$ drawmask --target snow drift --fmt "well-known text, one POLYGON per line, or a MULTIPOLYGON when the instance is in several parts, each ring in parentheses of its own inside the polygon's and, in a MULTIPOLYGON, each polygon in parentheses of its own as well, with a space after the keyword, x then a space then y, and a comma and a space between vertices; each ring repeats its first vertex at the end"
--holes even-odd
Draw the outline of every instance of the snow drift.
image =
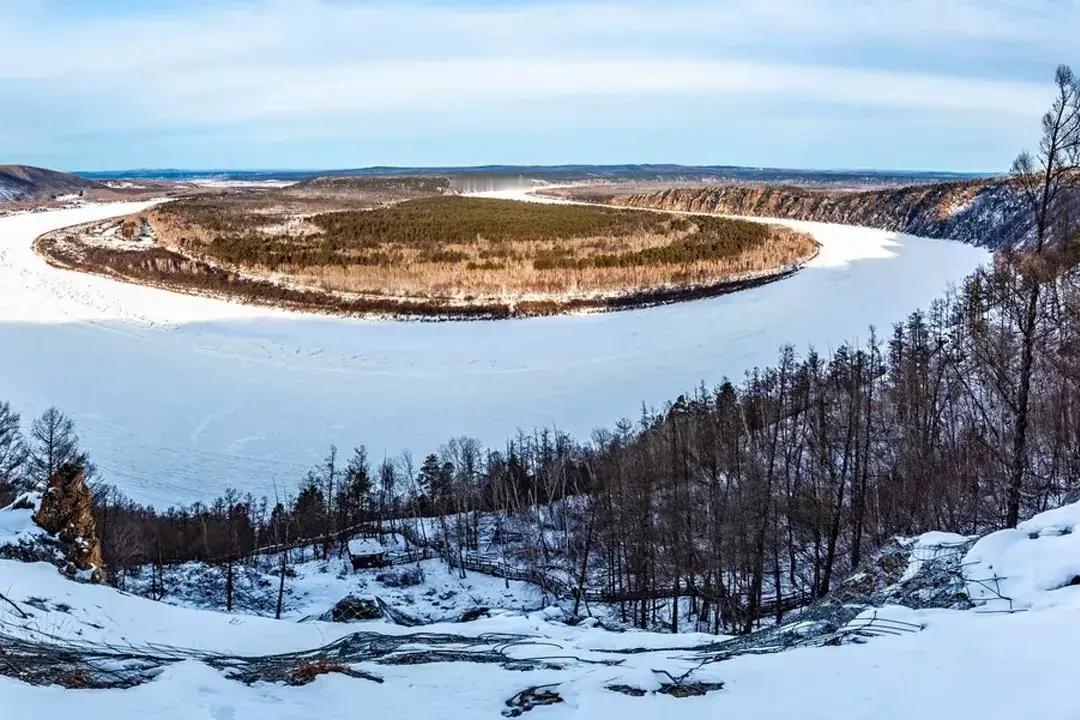
MULTIPOLYGON (((186 718, 330 718, 355 716, 358 707, 376 717, 405 718, 437 713, 445 718, 510 717, 527 710, 538 718, 600 717, 743 718, 990 718, 1037 717, 1050 720, 1080 717, 1072 660, 1080 637, 1080 585, 1072 584, 1078 557, 1075 531, 1080 521, 1080 502, 1038 515, 1017 528, 980 537, 959 562, 975 604, 968 610, 890 606, 867 608, 849 624, 855 628, 873 615, 916 626, 918 631, 864 636, 858 641, 772 653, 728 654, 725 638, 694 634, 675 636, 636 631, 609 632, 588 621, 568 626, 557 611, 496 612, 475 622, 434 624, 424 634, 377 620, 360 625, 284 621, 172 606, 64 578, 51 564, 0 560, 0 586, 9 602, 0 602, 0 629, 10 643, 38 639, 71 647, 170 660, 143 670, 149 674, 131 689, 75 690, 29 684, 13 677, 0 677, 0 705, 11 718, 77 715, 88 720, 157 717, 186 718), (361 648, 371 657, 339 667, 322 665, 301 677, 268 672, 321 646, 345 657, 361 648), (1001 577, 1000 593, 984 597, 980 578, 991 572, 1001 577), (993 608, 1004 594, 1026 607, 1000 613, 993 608), (675 689, 692 684, 702 692, 675 689)), ((929 556, 967 546, 973 539, 936 532, 900 543, 925 558, 897 568, 902 582, 924 573, 929 556)), ((0 510, 0 546, 36 535, 26 524, 27 510, 0 510)))

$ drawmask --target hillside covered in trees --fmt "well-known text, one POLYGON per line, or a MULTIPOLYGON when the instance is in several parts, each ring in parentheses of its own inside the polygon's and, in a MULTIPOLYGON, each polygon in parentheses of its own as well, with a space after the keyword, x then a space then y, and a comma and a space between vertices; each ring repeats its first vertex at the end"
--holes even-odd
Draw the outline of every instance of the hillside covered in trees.
MULTIPOLYGON (((868 189, 802 187, 790 185, 723 184, 702 186, 642 185, 600 185, 546 191, 563 197, 622 206, 849 224, 903 232, 919 236, 957 240, 995 249, 1004 248, 1029 239, 1034 229, 1022 190, 1009 178, 991 178, 868 189)), ((1073 203, 1080 203, 1080 198, 1073 197, 1073 203)))
MULTIPOLYGON (((515 526, 536 565, 556 564, 574 583, 624 596, 626 619, 648 627, 660 616, 681 627, 663 600, 674 587, 700 600, 682 611, 681 624, 705 621, 713 630, 751 630, 760 618, 755 607, 776 596, 820 597, 892 535, 914 535, 931 528, 969 534, 990 530, 1057 504, 1076 488, 1080 470, 1080 321, 1080 277, 1072 267, 1029 263, 1023 273, 1007 260, 974 276, 962 289, 863 347, 845 347, 830 356, 784 350, 775 366, 761 369, 744 380, 692 391, 658 412, 599 433, 587 443, 543 431, 509 438, 505 447, 488 449, 464 437, 426 455, 370 461, 362 449, 329 456, 279 502, 230 493, 212 503, 160 513, 131 505, 117 491, 99 487, 95 505, 106 559, 119 583, 128 571, 162 561, 239 562, 257 547, 306 540, 328 553, 342 553, 349 537, 375 525, 400 527, 416 517, 448 517, 446 540, 455 552, 483 550, 475 527, 486 517, 515 526), (1025 293, 1035 271, 1040 279, 1027 409, 1017 402, 1023 384, 1025 293), (1025 423, 1020 486, 1012 485, 1020 419, 1025 423)), ((8 483, 43 482, 61 463, 79 458, 70 422, 54 411, 35 421, 25 446, 14 414, 6 408, 1 456, 8 483)))
MULTIPOLYGON (((787 596, 803 603, 822 596, 893 535, 913 535, 933 529, 972 535, 1008 526, 1063 501, 1079 488, 1080 468, 1080 273, 1077 269, 1079 227, 1072 209, 1080 154, 1080 85, 1065 67, 1058 72, 1058 99, 1044 121, 1044 140, 1037 153, 1018 157, 1011 182, 1026 204, 1032 236, 934 305, 863 345, 842 347, 830 355, 784 349, 773 366, 689 392, 660 411, 597 433, 588 441, 545 431, 508 438, 504 447, 486 449, 464 436, 416 460, 410 455, 370 463, 361 444, 343 459, 335 449, 291 492, 275 499, 243 497, 231 491, 213 503, 161 512, 135 506, 115 490, 98 487, 94 512, 115 583, 146 565, 195 560, 232 567, 261 545, 316 545, 324 555, 342 552, 351 536, 390 526, 402 532, 419 518, 441 518, 437 551, 449 558, 479 548, 481 522, 513 523, 522 566, 554 564, 580 597, 593 588, 617 598, 625 620, 648 627, 664 616, 675 630, 687 621, 718 630, 749 632, 764 620, 761 610, 787 596)), ((69 420, 53 409, 34 422, 26 441, 17 415, 4 405, 0 438, 0 481, 9 497, 43 484, 67 463, 87 466, 69 420)))

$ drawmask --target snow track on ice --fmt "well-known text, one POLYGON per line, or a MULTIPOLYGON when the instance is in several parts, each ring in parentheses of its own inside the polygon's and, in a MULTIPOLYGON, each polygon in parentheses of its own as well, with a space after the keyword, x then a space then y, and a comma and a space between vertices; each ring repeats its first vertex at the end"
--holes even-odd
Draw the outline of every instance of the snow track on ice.
POLYGON ((914 309, 923 307, 989 256, 972 246, 869 229, 813 223, 788 223, 814 234, 824 249, 804 271, 779 282, 722 297, 625 312, 516 320, 432 323, 337 318, 288 312, 169 292, 50 267, 32 249, 34 238, 49 230, 135 211, 146 204, 113 204, 0 217, 0 394, 28 418, 55 404, 75 418, 83 443, 107 478, 138 501, 159 506, 212 498, 229 485, 258 495, 289 491, 332 442, 344 448, 364 442, 375 457, 408 449, 420 455, 463 433, 498 447, 519 428, 549 427, 585 436, 594 428, 639 415, 642 402, 659 405, 704 382, 709 386, 774 360, 782 344, 827 351, 846 341, 866 338, 870 324, 882 331, 914 309))

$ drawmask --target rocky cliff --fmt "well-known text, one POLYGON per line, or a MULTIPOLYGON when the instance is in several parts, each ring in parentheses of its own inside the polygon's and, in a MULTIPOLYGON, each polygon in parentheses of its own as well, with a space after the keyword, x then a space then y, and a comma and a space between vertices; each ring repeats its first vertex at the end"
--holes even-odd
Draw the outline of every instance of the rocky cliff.
POLYGON ((565 193, 579 199, 639 207, 815 221, 858 225, 936 238, 947 238, 996 249, 1025 238, 1030 233, 1031 223, 1018 193, 1005 178, 921 185, 860 191, 804 188, 789 186, 731 185, 661 189, 656 191, 624 192, 613 186, 601 192, 595 189, 565 193))
POLYGON ((68 564, 65 569, 68 574, 87 573, 94 582, 103 582, 106 578, 99 537, 92 511, 92 495, 85 481, 85 471, 79 464, 65 464, 51 477, 38 509, 33 518, 34 522, 48 533, 56 536, 68 564))

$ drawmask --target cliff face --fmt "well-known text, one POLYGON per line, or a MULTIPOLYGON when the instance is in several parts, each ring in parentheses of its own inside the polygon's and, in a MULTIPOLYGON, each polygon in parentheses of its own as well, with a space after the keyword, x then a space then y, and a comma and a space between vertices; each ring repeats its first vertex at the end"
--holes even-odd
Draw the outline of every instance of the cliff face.
POLYGON ((858 225, 936 238, 947 238, 995 249, 1023 240, 1031 232, 1031 223, 1018 193, 1004 179, 912 186, 877 190, 857 191, 820 190, 783 186, 758 186, 734 185, 713 187, 679 188, 632 194, 620 194, 615 188, 606 199, 593 194, 586 199, 628 206, 814 221, 858 225))

